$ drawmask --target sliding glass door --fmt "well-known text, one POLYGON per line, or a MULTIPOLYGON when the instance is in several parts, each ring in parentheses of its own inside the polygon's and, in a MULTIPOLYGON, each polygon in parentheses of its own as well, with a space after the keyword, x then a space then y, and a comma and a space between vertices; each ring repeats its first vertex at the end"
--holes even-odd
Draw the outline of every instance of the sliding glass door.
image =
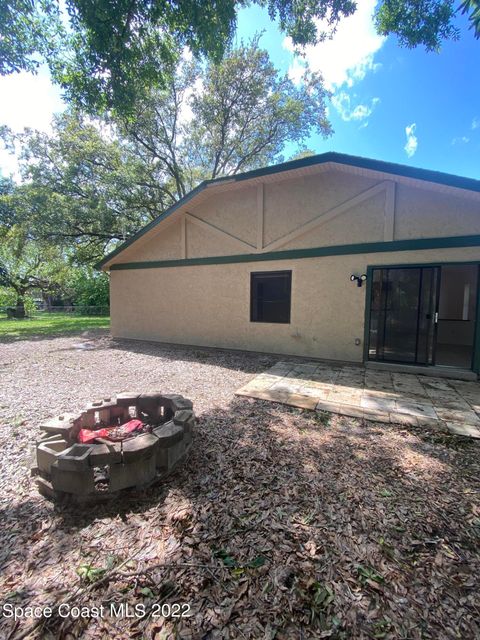
POLYGON ((479 264, 452 264, 442 266, 438 311, 438 320, 436 333, 435 364, 441 366, 450 366, 468 369, 472 369, 475 336, 479 264))
POLYGON ((434 358, 435 330, 435 322, 437 309, 440 267, 395 267, 373 269, 372 277, 368 356, 370 360, 418 364, 433 364, 434 358))

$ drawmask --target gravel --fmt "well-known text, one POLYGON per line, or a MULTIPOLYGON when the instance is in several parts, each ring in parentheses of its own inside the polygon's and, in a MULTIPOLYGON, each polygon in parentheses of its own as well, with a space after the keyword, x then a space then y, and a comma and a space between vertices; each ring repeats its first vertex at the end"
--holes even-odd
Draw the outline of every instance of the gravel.
POLYGON ((36 424, 47 418, 79 410, 92 401, 112 396, 125 391, 158 391, 181 394, 193 401, 196 415, 216 408, 227 407, 235 391, 259 372, 271 366, 277 359, 270 356, 145 342, 112 339, 106 331, 98 330, 67 337, 54 337, 0 344, 0 443, 5 456, 6 452, 15 457, 15 466, 1 464, 0 479, 4 487, 30 486, 25 476, 31 461, 31 444, 39 434, 36 424))
MULTIPOLYGON (((38 638, 129 638, 198 640, 356 638, 431 640, 480 637, 479 604, 480 469, 477 443, 418 429, 362 421, 234 396, 234 391, 278 360, 271 356, 113 340, 103 331, 79 335, 0 344, 0 483, 0 598, 18 606, 49 605, 69 600, 88 607, 104 603, 151 604, 158 601, 190 603, 192 616, 181 620, 127 617, 42 619, 31 635, 38 638), (56 505, 40 497, 29 474, 32 445, 41 419, 81 409, 87 402, 138 389, 179 393, 191 399, 198 419, 192 449, 183 465, 162 484, 141 492, 128 492, 107 504, 86 508, 56 505), (97 577, 121 563, 128 563, 97 586, 87 582, 91 569, 97 577)), ((0 618, 0 637, 16 637, 12 621, 0 618)), ((34 620, 22 619, 16 631, 22 633, 34 620)))

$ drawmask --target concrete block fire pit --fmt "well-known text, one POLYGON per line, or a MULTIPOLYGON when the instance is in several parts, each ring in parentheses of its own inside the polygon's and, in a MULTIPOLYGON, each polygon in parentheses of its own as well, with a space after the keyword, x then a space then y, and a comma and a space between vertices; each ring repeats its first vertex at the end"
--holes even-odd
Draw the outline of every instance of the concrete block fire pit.
POLYGON ((167 395, 155 392, 142 393, 121 393, 113 400, 109 398, 94 402, 78 414, 66 414, 40 424, 40 428, 44 433, 36 444, 36 454, 32 472, 36 477, 40 494, 50 498, 69 498, 84 502, 108 499, 119 491, 132 488, 142 489, 163 478, 179 464, 190 448, 195 420, 192 402, 180 395, 167 395))

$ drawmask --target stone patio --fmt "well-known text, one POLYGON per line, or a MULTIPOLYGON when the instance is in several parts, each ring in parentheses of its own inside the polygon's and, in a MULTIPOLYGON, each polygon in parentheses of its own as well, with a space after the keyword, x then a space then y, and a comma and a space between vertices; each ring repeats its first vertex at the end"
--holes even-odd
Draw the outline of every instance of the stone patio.
POLYGON ((480 438, 480 383, 402 373, 394 373, 351 366, 338 366, 315 362, 304 363, 292 362, 278 362, 267 371, 257 376, 235 393, 312 410, 324 411, 381 422, 388 422, 396 424, 426 426, 461 436, 480 438))

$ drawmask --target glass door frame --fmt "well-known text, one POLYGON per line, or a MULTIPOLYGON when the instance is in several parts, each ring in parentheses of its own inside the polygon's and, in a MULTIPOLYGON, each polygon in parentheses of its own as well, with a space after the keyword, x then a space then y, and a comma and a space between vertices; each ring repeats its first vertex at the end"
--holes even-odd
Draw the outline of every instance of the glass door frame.
POLYGON ((389 264, 367 265, 367 278, 365 290, 364 342, 363 359, 364 363, 371 362, 375 362, 396 365, 430 367, 435 366, 435 355, 438 326, 435 322, 433 341, 434 339, 432 364, 418 364, 414 363, 374 360, 369 358, 370 323, 372 295, 372 287, 373 273, 374 269, 417 268, 424 268, 428 267, 439 268, 439 275, 437 285, 436 308, 436 313, 438 311, 440 287, 442 277, 441 266, 468 265, 473 265, 477 266, 477 282, 474 342, 473 343, 471 368, 475 373, 480 373, 480 261, 446 261, 444 262, 389 264))

